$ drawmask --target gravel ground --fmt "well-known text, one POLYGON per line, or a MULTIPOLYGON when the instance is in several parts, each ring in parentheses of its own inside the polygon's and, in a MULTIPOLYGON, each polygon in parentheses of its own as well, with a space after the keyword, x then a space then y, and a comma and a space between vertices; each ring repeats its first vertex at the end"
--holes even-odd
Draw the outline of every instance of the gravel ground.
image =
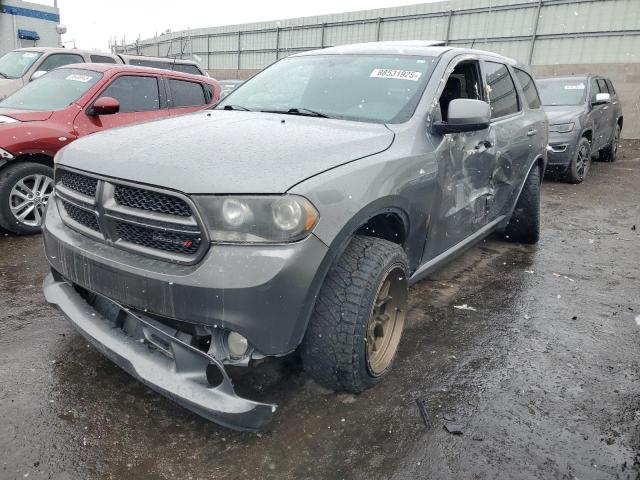
POLYGON ((58 313, 44 304, 40 284, 47 270, 40 237, 0 236, 0 479, 211 479, 262 478, 400 479, 413 478, 462 479, 635 479, 640 477, 640 280, 640 142, 625 141, 616 164, 595 163, 585 184, 575 186, 548 180, 543 186, 543 234, 538 246, 518 246, 492 237, 411 289, 409 323, 392 377, 375 389, 358 396, 338 395, 317 386, 303 373, 296 357, 268 363, 250 372, 240 372, 239 387, 280 405, 271 428, 261 433, 235 433, 205 421, 142 386, 87 345, 58 313), (453 308, 465 304, 474 310, 453 308))

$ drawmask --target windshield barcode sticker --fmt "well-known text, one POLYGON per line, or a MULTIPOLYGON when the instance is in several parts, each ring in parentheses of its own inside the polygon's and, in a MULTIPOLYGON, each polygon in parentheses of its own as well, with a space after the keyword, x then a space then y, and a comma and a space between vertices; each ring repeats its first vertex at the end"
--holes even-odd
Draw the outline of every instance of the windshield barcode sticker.
POLYGON ((90 81, 92 78, 91 76, 76 74, 71 74, 66 77, 66 80, 70 80, 75 81, 86 83, 90 81))
POLYGON ((566 90, 584 90, 586 87, 583 82, 579 84, 575 85, 565 85, 564 88, 566 90))
POLYGON ((421 72, 404 70, 388 69, 374 69, 369 76, 372 78, 380 78, 401 79, 405 80, 418 81, 422 74, 421 72))

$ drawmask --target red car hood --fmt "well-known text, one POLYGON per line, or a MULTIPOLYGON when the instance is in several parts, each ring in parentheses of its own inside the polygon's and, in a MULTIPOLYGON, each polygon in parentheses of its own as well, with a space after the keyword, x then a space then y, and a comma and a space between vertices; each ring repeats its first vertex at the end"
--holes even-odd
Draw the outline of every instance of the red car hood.
POLYGON ((5 116, 13 118, 23 122, 36 121, 44 121, 50 118, 53 113, 52 111, 36 111, 22 110, 6 108, 0 108, 0 116, 5 116))

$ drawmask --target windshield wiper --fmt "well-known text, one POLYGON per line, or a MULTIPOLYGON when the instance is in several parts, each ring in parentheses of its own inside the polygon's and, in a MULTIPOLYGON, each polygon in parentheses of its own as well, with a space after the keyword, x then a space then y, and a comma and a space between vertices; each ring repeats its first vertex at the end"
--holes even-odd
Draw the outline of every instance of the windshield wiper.
POLYGON ((309 109, 305 108, 291 108, 285 111, 283 110, 262 110, 262 112, 268 113, 287 114, 294 115, 309 116, 321 118, 333 118, 329 116, 329 115, 309 109))
POLYGON ((226 105, 222 108, 225 110, 232 110, 247 111, 251 111, 250 109, 243 106, 237 105, 226 105))
POLYGON ((6 79, 7 79, 11 78, 6 74, 2 72, 0 72, 0 76, 6 79))

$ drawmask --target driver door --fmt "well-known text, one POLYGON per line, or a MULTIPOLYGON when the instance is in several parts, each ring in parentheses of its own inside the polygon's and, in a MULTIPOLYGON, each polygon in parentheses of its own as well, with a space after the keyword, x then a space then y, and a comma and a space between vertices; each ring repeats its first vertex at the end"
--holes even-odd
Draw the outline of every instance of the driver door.
MULTIPOLYGON (((423 260, 429 260, 459 243, 486 225, 488 213, 494 193, 490 181, 495 159, 494 147, 488 129, 478 131, 443 135, 437 150, 438 186, 440 190, 437 203, 432 210, 423 260)), ((452 69, 439 96, 439 114, 443 120, 447 121, 447 111, 449 103, 456 98, 466 98, 480 100, 486 100, 479 60, 465 56, 462 60, 454 61, 452 69)))
POLYGON ((164 89, 158 77, 151 75, 137 75, 126 74, 115 77, 89 104, 76 118, 75 123, 76 130, 80 136, 90 134, 105 129, 164 117, 169 115, 166 99, 162 93, 164 89), (118 113, 107 115, 91 115, 91 105, 100 97, 114 97, 120 104, 120 109, 118 113))

